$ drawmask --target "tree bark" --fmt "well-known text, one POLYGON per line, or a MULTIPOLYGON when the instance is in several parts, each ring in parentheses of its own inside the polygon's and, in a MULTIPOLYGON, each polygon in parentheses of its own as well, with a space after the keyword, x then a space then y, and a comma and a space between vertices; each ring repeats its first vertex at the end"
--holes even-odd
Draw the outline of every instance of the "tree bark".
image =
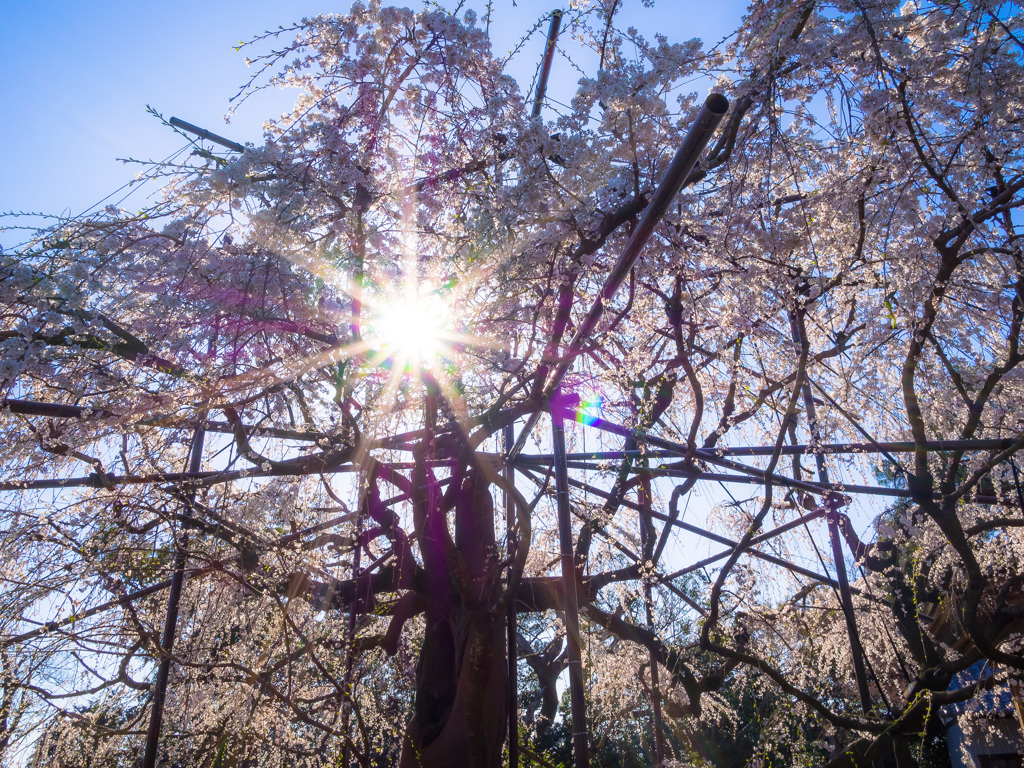
MULTIPOLYGON (((505 610, 492 598, 499 570, 494 531, 494 510, 488 484, 481 473, 472 472, 463 484, 455 505, 455 542, 467 579, 460 586, 449 565, 448 578, 430 579, 424 638, 417 669, 414 714, 405 732, 399 768, 444 768, 457 765, 475 768, 499 768, 507 724, 507 661, 505 643, 505 610)), ((437 542, 424 542, 429 547, 437 542)))

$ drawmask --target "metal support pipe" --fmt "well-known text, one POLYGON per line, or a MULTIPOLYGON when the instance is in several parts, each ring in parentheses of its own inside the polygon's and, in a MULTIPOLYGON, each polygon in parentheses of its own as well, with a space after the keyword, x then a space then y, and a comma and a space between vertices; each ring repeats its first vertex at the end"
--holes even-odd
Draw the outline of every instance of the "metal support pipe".
POLYGON ((173 127, 192 134, 220 145, 230 150, 237 152, 243 152, 245 148, 243 145, 225 138, 216 134, 175 117, 170 117, 169 124, 173 127))
MULTIPOLYGON (((160 646, 160 661, 154 686, 151 715, 141 764, 142 768, 155 768, 163 713, 176 630, 176 625, 185 576, 188 536, 186 530, 182 530, 175 538, 175 553, 163 633, 160 646)), ((191 475, 198 473, 201 467, 205 433, 200 429, 195 432, 192 443, 188 471, 191 475)), ((187 519, 192 517, 195 490, 190 489, 185 493, 183 515, 187 519)))
MULTIPOLYGON (((822 484, 815 482, 806 482, 800 489, 810 492, 811 487, 815 489, 813 493, 827 495, 831 492, 840 493, 844 495, 865 495, 889 498, 914 498, 914 493, 905 489, 837 483, 822 484)), ((658 468, 649 470, 651 477, 671 477, 696 478, 704 481, 753 485, 764 485, 764 480, 755 476, 709 472, 698 469, 676 468, 666 469, 658 468)), ((982 504, 1012 504, 1013 500, 1009 497, 996 498, 992 496, 974 495, 968 497, 972 502, 982 504)), ((608 470, 599 463, 577 462, 567 461, 567 468, 599 472, 608 470)), ((941 499, 942 493, 937 491, 932 495, 937 500, 941 499)))
MULTIPOLYGON (((240 470, 231 472, 172 473, 141 476, 126 476, 107 475, 104 479, 96 474, 84 477, 48 480, 0 482, 0 492, 25 491, 79 487, 101 488, 106 483, 112 486, 135 484, 179 483, 191 480, 210 485, 229 482, 242 477, 253 478, 275 476, 275 473, 240 470)), ((831 491, 847 494, 858 494, 897 498, 913 498, 914 494, 906 489, 848 484, 831 483, 827 486, 821 483, 797 480, 775 474, 766 479, 762 471, 746 466, 742 475, 678 468, 658 468, 647 470, 655 477, 697 477, 701 480, 760 485, 770 481, 775 484, 799 489, 816 494, 826 494, 831 491)), ((1015 504, 1014 498, 975 494, 968 497, 975 504, 1015 504)), ((548 456, 539 461, 531 461, 534 457, 520 457, 514 462, 522 468, 550 465, 553 460, 548 456)), ((569 461, 567 467, 600 472, 606 469, 599 464, 569 461)), ((341 473, 359 471, 353 464, 332 468, 331 473, 341 473)), ((388 505, 407 499, 404 494, 387 501, 388 505)), ((396 469, 408 468, 412 463, 389 464, 396 469)), ((302 476, 313 472, 295 472, 289 476, 302 476)), ((607 430, 619 435, 618 429, 627 429, 615 427, 607 430)), ((933 498, 941 499, 941 492, 936 491, 933 498)), ((334 525, 341 520, 322 525, 334 525)), ((447 479, 438 482, 446 483, 447 479)))
POLYGON ((589 753, 583 680, 582 659, 576 574, 570 513, 569 482, 565 459, 565 440, 561 412, 553 412, 551 416, 552 422, 552 439, 555 456, 555 469, 557 512, 559 533, 561 572, 566 633, 572 721, 572 733, 575 768, 589 768, 589 753))
POLYGON ((720 94, 711 94, 706 100, 688 134, 676 154, 619 259, 611 271, 590 310, 581 322, 545 385, 543 393, 545 401, 552 396, 577 357, 596 329, 605 310, 629 274, 657 225, 696 165, 701 154, 729 107, 729 101, 720 94))
MULTIPOLYGON (((659 667, 658 660, 653 650, 648 652, 651 672, 651 696, 656 764, 659 768, 665 764, 665 746, 663 720, 660 698, 659 667)), ((652 590, 651 582, 647 578, 644 585, 644 590, 647 625, 654 632, 654 624, 652 590)))
MULTIPOLYGON (((697 448, 694 457, 710 464, 726 468, 757 479, 761 483, 795 488, 814 493, 821 493, 821 487, 816 484, 798 480, 782 475, 768 473, 763 470, 720 457, 713 449, 697 448)), ((687 450, 685 445, 600 419, 589 417, 588 426, 627 438, 633 437, 640 443, 644 443, 665 449, 682 452, 687 450)))
MULTIPOLYGON (((820 517, 826 513, 821 510, 813 510, 791 521, 752 538, 747 545, 753 547, 785 532, 820 517)), ((570 486, 575 487, 603 498, 610 496, 609 492, 580 481, 569 479, 570 486)), ((704 536, 704 530, 680 520, 675 520, 669 524, 704 536)), ((652 510, 650 514, 654 518, 662 521, 669 522, 669 516, 652 510)), ((625 500, 621 503, 628 508, 637 509, 632 502, 625 500)), ((737 543, 724 538, 719 538, 720 543, 734 545, 737 543)), ((709 532, 709 536, 714 537, 719 536, 709 532)))
MULTIPOLYGON (((772 456, 777 449, 783 456, 817 453, 828 455, 835 454, 862 454, 911 453, 916 450, 916 444, 911 441, 891 441, 864 443, 837 443, 810 445, 806 444, 786 444, 780 448, 772 445, 750 446, 717 446, 713 449, 716 455, 737 457, 744 456, 772 456)), ((1016 443, 1015 439, 1000 439, 950 440, 929 441, 922 448, 927 452, 1003 450, 1013 447, 1016 443)), ((616 460, 628 457, 654 459, 680 457, 685 456, 685 450, 647 450, 600 451, 567 454, 567 460, 591 460, 595 461, 616 460)), ((552 454, 519 455, 517 461, 521 463, 552 463, 552 454)))
MULTIPOLYGON (((508 744, 509 764, 510 768, 519 768, 518 713, 517 624, 516 597, 513 593, 509 600, 507 616, 507 670, 508 744)), ((511 493, 504 491, 504 508, 506 520, 507 553, 510 570, 515 557, 514 526, 514 500, 511 493)), ((503 447, 507 457, 514 443, 514 427, 510 424, 503 428, 503 447)), ((503 472, 506 482, 514 486, 514 468, 511 462, 506 461, 503 472)))
MULTIPOLYGON (((729 107, 728 99, 720 94, 711 94, 706 100, 690 130, 676 154, 617 262, 611 271, 588 313, 579 324, 575 333, 546 382, 542 394, 542 401, 547 403, 595 330, 605 310, 629 274, 658 223, 695 167, 701 154, 729 107)), ((513 449, 513 458, 520 453, 541 414, 538 410, 530 416, 513 449)))
POLYGON ((9 409, 11 413, 26 415, 35 415, 57 418, 98 419, 116 417, 113 413, 105 409, 94 408, 72 405, 65 405, 10 398, 1 398, 0 403, 0 408, 9 409))
MULTIPOLYGON (((44 416, 50 418, 100 419, 107 418, 119 418, 119 414, 102 408, 48 403, 3 397, 0 401, 0 411, 7 410, 14 414, 44 416)), ((863 443, 799 444, 783 445, 781 455, 798 455, 810 453, 839 454, 912 453, 920 448, 912 441, 872 441, 863 443)), ((966 439, 934 440, 923 444, 920 449, 929 452, 1005 450, 1014 446, 1018 441, 1012 438, 966 439)), ((244 428, 247 436, 272 437, 290 440, 314 442, 330 437, 324 433, 248 425, 244 428)), ((628 456, 637 457, 661 458, 685 455, 685 450, 633 451, 594 452, 567 454, 568 461, 587 458, 595 460, 618 459, 628 456)), ((168 429, 201 428, 207 432, 233 434, 235 427, 227 422, 207 421, 198 424, 185 421, 169 422, 152 421, 141 425, 168 429)), ((715 453, 722 456, 770 456, 777 450, 776 446, 719 446, 714 447, 715 453)), ((551 463, 551 454, 535 454, 517 457, 520 462, 551 463)), ((392 448, 394 442, 416 434, 395 435, 375 443, 373 447, 392 448)), ((827 392, 821 392, 822 396, 828 397, 827 392)))
POLYGON ((562 17, 562 12, 559 8, 552 12, 546 45, 531 115, 535 119, 540 117, 554 55, 562 17))
MULTIPOLYGON (((871 698, 865 666, 865 655, 859 636, 842 547, 842 543, 835 514, 829 514, 827 518, 830 542, 841 604, 849 637, 855 678, 864 714, 868 713, 872 710, 871 698)), ((802 387, 802 394, 813 445, 818 442, 819 436, 815 407, 810 385, 805 377, 802 387)), ((805 344, 806 334, 802 314, 791 312, 790 319, 791 333, 794 342, 799 345, 805 344)), ((823 454, 815 453, 818 480, 824 484, 829 484, 829 477, 823 454)))

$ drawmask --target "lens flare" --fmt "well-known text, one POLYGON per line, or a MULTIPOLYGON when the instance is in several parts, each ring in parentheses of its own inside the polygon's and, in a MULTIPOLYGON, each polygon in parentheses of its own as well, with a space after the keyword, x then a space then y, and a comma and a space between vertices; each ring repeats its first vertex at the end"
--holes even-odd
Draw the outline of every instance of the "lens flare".
POLYGON ((576 414, 576 421, 581 424, 590 425, 597 423, 601 418, 604 401, 601 395, 595 392, 585 394, 581 395, 579 404, 576 414))
POLYGON ((444 355, 449 345, 451 315, 448 305, 435 293, 422 293, 410 291, 392 297, 378 307, 371 325, 372 334, 380 344, 385 355, 404 365, 411 364, 429 368, 436 364, 444 355))

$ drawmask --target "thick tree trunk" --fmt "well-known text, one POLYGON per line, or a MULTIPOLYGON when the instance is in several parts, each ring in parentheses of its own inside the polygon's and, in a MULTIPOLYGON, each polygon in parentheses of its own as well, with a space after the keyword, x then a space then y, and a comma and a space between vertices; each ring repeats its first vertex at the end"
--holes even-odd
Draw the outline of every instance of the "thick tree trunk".
POLYGON ((399 768, 447 768, 451 766, 471 766, 475 768, 496 768, 500 766, 507 714, 506 688, 507 676, 502 615, 465 622, 460 643, 450 630, 453 621, 436 620, 425 636, 419 663, 415 714, 407 727, 399 768))
MULTIPOLYGON (((495 546, 494 511, 487 482, 478 474, 472 472, 461 488, 455 507, 455 547, 463 565, 470 594, 460 594, 450 573, 434 575, 428 600, 424 639, 418 664, 414 715, 406 730, 399 768, 447 768, 454 765, 475 768, 499 768, 507 723, 507 672, 505 638, 505 612, 492 601, 498 569, 495 546)), ((446 527, 434 529, 433 544, 448 533, 446 527)), ((440 545, 433 562, 447 561, 440 545)))

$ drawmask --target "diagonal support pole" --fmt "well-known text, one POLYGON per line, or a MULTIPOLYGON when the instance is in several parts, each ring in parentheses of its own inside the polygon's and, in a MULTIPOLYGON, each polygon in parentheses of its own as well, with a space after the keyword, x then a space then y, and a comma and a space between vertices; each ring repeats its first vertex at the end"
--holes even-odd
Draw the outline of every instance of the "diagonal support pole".
MULTIPOLYGON (((542 396, 543 402, 550 399, 596 329, 606 308, 630 273, 655 228, 697 164, 701 154, 729 107, 728 99, 720 94, 715 93, 708 96, 698 116, 676 154, 617 262, 612 269, 589 311, 577 327, 576 332, 544 385, 542 396)), ((521 453, 532 430, 540 419, 541 411, 537 409, 528 419, 512 451, 512 459, 521 453)))
POLYGON ((224 147, 229 150, 241 153, 245 150, 244 145, 225 138, 216 134, 175 117, 171 117, 169 123, 172 127, 210 141, 224 147))
MULTIPOLYGON (((635 553, 607 530, 604 526, 598 526, 595 530, 606 540, 634 563, 640 562, 641 556, 635 553)), ((706 613, 700 605, 678 588, 668 582, 665 586, 697 612, 706 617, 706 613)), ((592 487, 570 478, 569 485, 589 492, 592 487)), ((523 471, 539 488, 545 485, 528 469, 523 471)), ((588 519, 575 510, 569 509, 582 523, 587 523, 588 519)))
MULTIPOLYGON (((751 548, 754 544, 762 542, 796 525, 795 521, 776 528, 770 533, 754 537, 748 544, 747 554, 817 581, 837 586, 837 582, 830 578, 813 572, 784 559, 751 548)), ((664 514, 652 511, 648 513, 652 518, 664 521, 667 529, 678 527, 730 547, 729 549, 702 561, 699 567, 703 567, 708 564, 729 556, 740 543, 664 514)), ((569 479, 569 485, 606 499, 612 494, 577 480, 569 479)), ((643 511, 641 506, 624 498, 620 502, 622 506, 637 511, 643 511)), ((674 574, 666 579, 676 577, 694 570, 690 567, 674 574)), ((799 521, 811 519, 807 516, 802 516, 799 521)), ((815 516, 821 516, 819 511, 815 516)))
POLYGON ((540 117, 546 92, 550 72, 552 65, 563 13, 559 8, 552 12, 546 45, 531 115, 535 119, 540 117))

